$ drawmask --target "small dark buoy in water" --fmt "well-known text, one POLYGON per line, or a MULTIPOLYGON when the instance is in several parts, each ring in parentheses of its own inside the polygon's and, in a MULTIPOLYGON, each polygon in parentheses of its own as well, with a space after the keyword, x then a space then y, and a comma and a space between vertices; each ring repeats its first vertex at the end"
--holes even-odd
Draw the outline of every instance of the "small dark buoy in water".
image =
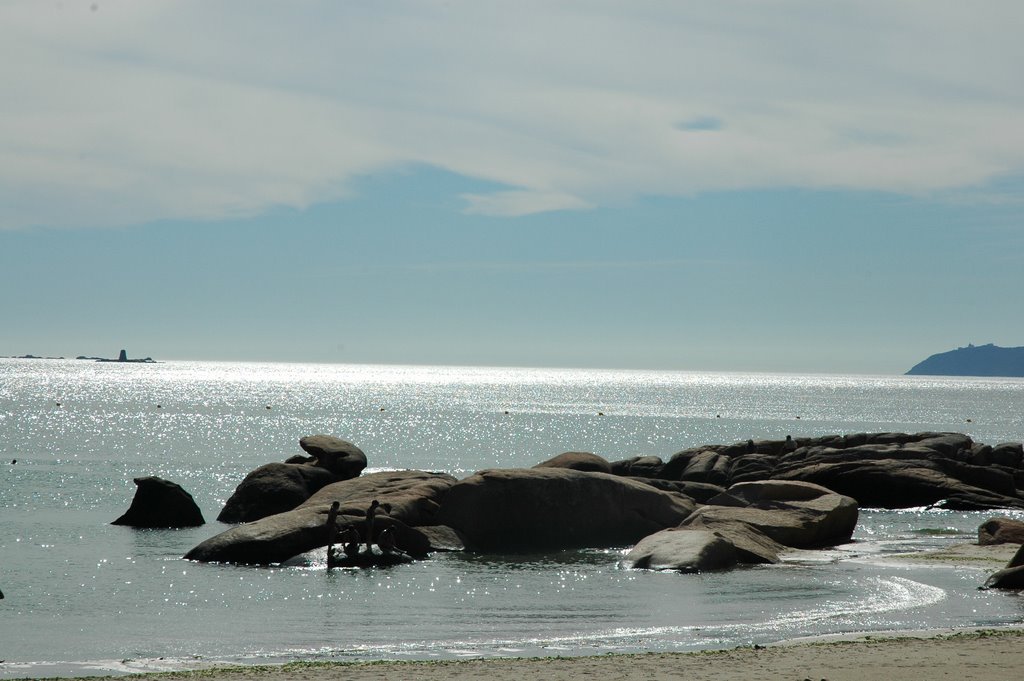
POLYGON ((156 407, 157 409, 161 409, 162 407, 162 405, 161 404, 157 404, 156 407))
POLYGON ((270 410, 271 408, 271 406, 270 405, 266 405, 265 409, 270 410))
POLYGON ((598 412, 597 416, 604 416, 604 413, 602 412, 598 412))
POLYGON ((15 465, 17 463, 17 459, 12 459, 11 464, 11 465, 15 465))
POLYGON ((57 402, 55 403, 57 407, 61 407, 62 405, 63 404, 59 401, 55 401, 57 402))
POLYGON ((384 407, 380 407, 379 411, 381 412, 385 411, 385 408, 384 407))
POLYGON ((506 410, 504 412, 505 415, 508 415, 510 411, 506 410))
POLYGON ((721 418, 721 415, 720 414, 716 414, 716 418, 721 418))
POLYGON ((968 423, 972 423, 972 419, 971 418, 967 418, 969 419, 966 419, 967 424, 968 423))

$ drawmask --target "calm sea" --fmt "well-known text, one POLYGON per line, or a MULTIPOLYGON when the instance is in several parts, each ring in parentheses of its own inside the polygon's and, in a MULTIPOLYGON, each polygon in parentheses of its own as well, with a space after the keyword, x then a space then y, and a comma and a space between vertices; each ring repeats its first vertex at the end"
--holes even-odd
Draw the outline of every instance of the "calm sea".
POLYGON ((419 659, 721 648, 832 633, 1008 624, 1024 621, 1024 599, 1010 594, 977 591, 985 570, 886 563, 886 554, 972 540, 988 514, 932 511, 864 511, 853 543, 828 552, 804 554, 782 564, 699 576, 620 570, 618 549, 521 556, 436 555, 428 561, 382 570, 325 572, 322 555, 312 554, 312 567, 257 568, 187 563, 179 557, 191 547, 227 527, 213 520, 239 481, 256 466, 297 454, 299 437, 322 432, 350 439, 367 452, 370 469, 417 468, 464 476, 480 468, 530 466, 566 450, 589 450, 613 460, 639 454, 663 456, 697 444, 866 431, 962 431, 985 443, 1024 440, 1024 380, 998 379, 180 362, 147 365, 48 360, 0 360, 0 591, 0 678, 183 668, 225 662, 271 663, 297 659, 419 659), (108 524, 128 507, 134 493, 133 476, 156 475, 181 483, 194 496, 209 524, 188 530, 135 530, 108 524))

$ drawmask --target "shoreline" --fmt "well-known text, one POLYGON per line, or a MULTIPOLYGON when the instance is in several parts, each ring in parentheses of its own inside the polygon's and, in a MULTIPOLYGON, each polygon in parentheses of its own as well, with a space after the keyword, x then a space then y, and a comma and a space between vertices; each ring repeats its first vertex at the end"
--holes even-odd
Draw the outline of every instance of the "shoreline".
POLYGON ((142 678, 147 680, 206 679, 217 681, 375 681, 386 679, 408 679, 414 681, 443 681, 486 678, 501 681, 519 681, 524 678, 567 680, 583 677, 663 680, 684 678, 690 681, 713 680, 737 681, 761 678, 818 679, 833 681, 859 681, 864 678, 933 681, 940 678, 998 680, 1016 677, 1024 660, 1024 624, 1001 627, 835 635, 787 640, 770 645, 679 653, 662 652, 563 657, 496 658, 457 660, 344 662, 292 662, 279 665, 221 666, 184 671, 167 671, 125 675, 78 677, 21 677, 35 681, 62 679, 111 679, 142 678))

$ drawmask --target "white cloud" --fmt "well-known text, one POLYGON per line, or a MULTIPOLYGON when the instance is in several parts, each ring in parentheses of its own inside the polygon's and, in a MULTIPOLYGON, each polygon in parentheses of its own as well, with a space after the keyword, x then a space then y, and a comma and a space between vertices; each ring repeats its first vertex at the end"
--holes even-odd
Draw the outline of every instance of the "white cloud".
POLYGON ((593 206, 631 196, 779 186, 830 187, 924 193, 975 186, 1024 169, 1023 99, 1018 70, 1024 51, 1015 29, 1024 19, 1024 6, 1014 0, 967 4, 947 1, 827 3, 802 1, 717 3, 562 1, 481 2, 462 0, 375 3, 171 2, 117 0, 45 2, 28 0, 0 5, 0 206, 0 229, 30 225, 125 225, 167 218, 210 218, 254 214, 276 205, 303 206, 347 196, 351 179, 385 169, 422 163, 508 187, 489 194, 466 194, 467 212, 509 216, 593 206))
POLYGON ((465 213, 503 217, 511 217, 543 212, 583 209, 592 207, 589 203, 577 197, 562 193, 548 192, 520 191, 513 190, 495 192, 488 194, 467 194, 461 195, 468 203, 465 213))

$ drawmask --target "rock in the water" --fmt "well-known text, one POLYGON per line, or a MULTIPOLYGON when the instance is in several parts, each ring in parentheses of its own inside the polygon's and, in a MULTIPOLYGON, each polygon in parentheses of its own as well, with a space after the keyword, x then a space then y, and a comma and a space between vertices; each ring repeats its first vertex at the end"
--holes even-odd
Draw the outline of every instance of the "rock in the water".
POLYGON ((294 509, 323 487, 339 480, 329 469, 310 464, 270 463, 255 469, 241 482, 226 503, 217 520, 228 523, 249 522, 294 509))
POLYGON ((466 547, 465 542, 458 532, 453 528, 442 525, 435 525, 431 526, 419 526, 416 529, 428 538, 430 544, 429 549, 431 552, 438 551, 464 551, 466 547))
POLYGON ((1024 544, 1017 550, 1017 551, 1006 566, 1010 568, 1015 567, 1024 566, 1024 544))
POLYGON ((745 522, 733 519, 724 519, 707 516, 702 516, 688 522, 684 527, 712 531, 734 546, 738 562, 746 564, 771 564, 778 563, 782 554, 787 551, 788 547, 774 540, 757 528, 745 522))
POLYGON ((1019 443, 1003 443, 993 447, 975 442, 963 433, 922 432, 918 433, 860 433, 739 442, 725 445, 719 444, 702 445, 678 452, 665 463, 654 457, 636 457, 613 463, 615 474, 726 485, 769 479, 789 479, 817 483, 857 500, 862 507, 898 508, 933 505, 954 510, 979 510, 1024 507, 1024 447, 1019 443))
POLYGON ((299 442, 301 448, 316 459, 313 465, 327 469, 335 475, 337 480, 347 480, 358 476, 367 465, 367 459, 362 450, 350 442, 336 437, 321 434, 301 438, 299 442))
POLYGON ((991 545, 1008 543, 1017 544, 1024 544, 1024 522, 1004 517, 996 517, 988 520, 978 527, 978 545, 991 545))
POLYGON ((712 526, 718 523, 742 522, 753 527, 780 544, 795 548, 817 548, 846 542, 851 538, 858 516, 858 506, 855 500, 815 485, 799 484, 795 485, 782 481, 745 482, 731 487, 721 499, 711 499, 728 505, 707 505, 698 509, 684 521, 683 526, 712 526))
POLYGON ((622 563, 625 567, 639 569, 666 570, 675 570, 685 573, 695 573, 727 569, 737 565, 737 554, 733 545, 719 535, 709 530, 685 528, 672 528, 657 532, 644 538, 623 558, 622 563))
POLYGON ((205 522, 200 510, 190 494, 177 484, 157 477, 135 477, 134 482, 137 487, 135 495, 127 512, 115 520, 111 524, 150 528, 170 528, 202 526, 205 522))
POLYGON ((446 474, 417 471, 391 471, 370 474, 325 486, 296 509, 232 528, 201 543, 184 556, 188 560, 249 564, 281 563, 294 556, 327 544, 330 535, 325 524, 332 503, 338 501, 341 509, 337 519, 339 527, 352 526, 365 538, 366 510, 373 500, 390 505, 390 512, 379 511, 375 521, 377 529, 391 528, 395 531, 397 548, 413 555, 423 555, 429 550, 430 542, 426 536, 414 528, 419 525, 437 525, 435 517, 442 497, 456 479, 446 474))
POLYGON ((985 581, 984 588, 1010 589, 1017 590, 1024 589, 1024 566, 1013 567, 1005 568, 994 573, 985 581))
POLYGON ((293 456, 283 463, 271 463, 260 467, 248 474, 228 500, 218 517, 219 521, 231 523, 248 522, 294 509, 326 485, 358 477, 367 464, 366 456, 357 446, 345 440, 327 435, 314 435, 301 438, 299 444, 310 456, 293 456))
POLYGON ((588 452, 566 452, 534 466, 534 468, 562 468, 588 472, 612 473, 612 468, 610 463, 602 457, 588 452))
POLYGON ((622 477, 558 468, 484 470, 459 482, 447 492, 437 522, 456 528, 467 540, 470 549, 487 552, 522 551, 591 547, 625 546, 662 529, 677 526, 695 507, 691 499, 622 477))
POLYGON ((931 459, 938 454, 905 448, 874 452, 877 458, 868 458, 868 452, 836 450, 834 456, 827 452, 817 452, 807 460, 778 466, 774 474, 776 478, 816 483, 857 500, 863 507, 904 508, 930 505, 945 501, 954 505, 959 502, 974 509, 1016 507, 1024 507, 1024 500, 988 491, 961 481, 946 473, 941 462, 931 459))

